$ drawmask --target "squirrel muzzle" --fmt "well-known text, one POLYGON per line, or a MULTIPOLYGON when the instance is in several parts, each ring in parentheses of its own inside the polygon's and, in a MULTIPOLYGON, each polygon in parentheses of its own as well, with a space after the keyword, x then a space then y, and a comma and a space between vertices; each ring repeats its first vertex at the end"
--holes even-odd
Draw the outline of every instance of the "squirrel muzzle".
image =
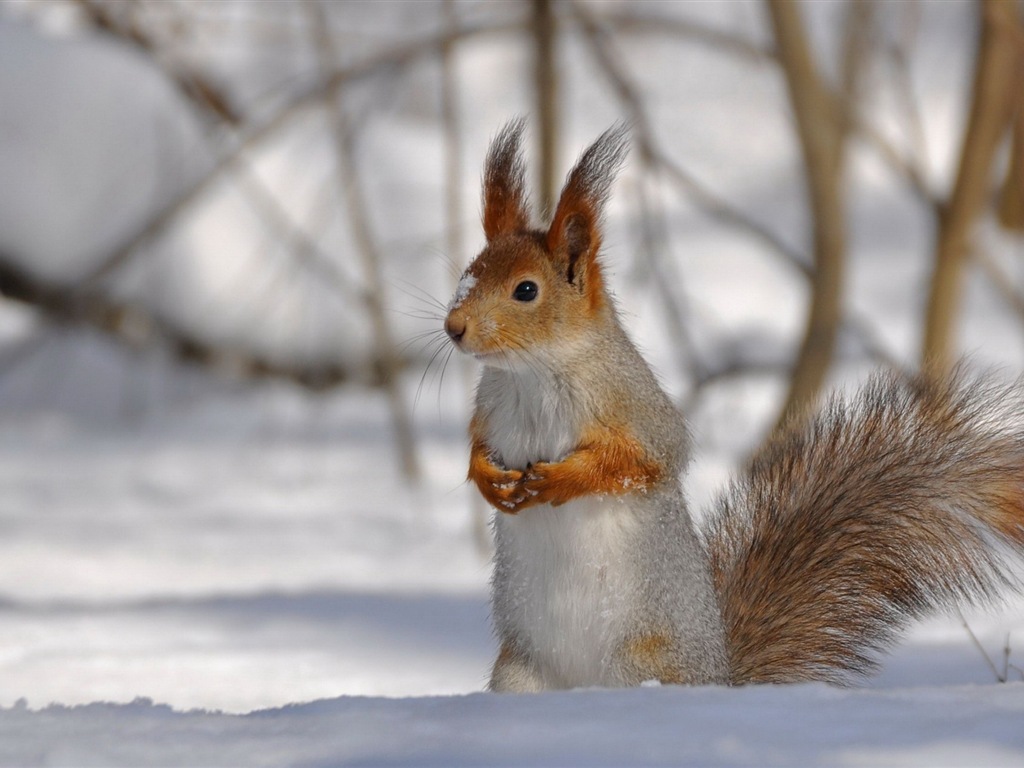
POLYGON ((444 329, 451 340, 458 346, 465 335, 468 323, 464 315, 461 313, 453 311, 447 315, 444 325, 444 329))

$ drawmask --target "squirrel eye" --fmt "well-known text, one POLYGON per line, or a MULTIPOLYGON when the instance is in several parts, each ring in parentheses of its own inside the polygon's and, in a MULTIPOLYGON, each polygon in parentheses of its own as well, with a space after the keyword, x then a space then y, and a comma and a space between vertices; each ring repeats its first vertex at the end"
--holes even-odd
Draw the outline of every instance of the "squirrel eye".
POLYGON ((523 281, 517 285, 513 292, 513 296, 517 301, 526 302, 532 301, 538 296, 538 287, 536 283, 532 281, 523 281))

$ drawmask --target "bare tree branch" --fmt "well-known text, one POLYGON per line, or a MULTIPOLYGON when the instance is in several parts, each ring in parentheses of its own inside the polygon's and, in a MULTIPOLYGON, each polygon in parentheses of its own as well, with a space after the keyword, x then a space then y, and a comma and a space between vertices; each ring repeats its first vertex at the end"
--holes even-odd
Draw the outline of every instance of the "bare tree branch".
MULTIPOLYGON (((446 235, 448 256, 458 268, 453 271, 451 289, 454 294, 466 259, 462 227, 463 202, 461 193, 462 167, 462 132, 459 119, 458 86, 456 79, 454 41, 441 48, 442 81, 441 94, 441 118, 445 141, 446 235)), ((488 557, 494 549, 488 523, 490 516, 489 507, 480 494, 471 494, 469 503, 474 540, 479 554, 488 557)), ((455 361, 467 403, 471 400, 475 376, 475 371, 469 359, 460 356, 455 361)), ((443 6, 446 30, 452 32, 459 28, 455 0, 445 0, 443 6)))
POLYGON ((712 191, 675 161, 657 145, 647 111, 638 90, 612 52, 607 32, 601 25, 598 17, 581 4, 574 3, 574 13, 584 30, 588 46, 619 99, 629 112, 638 149, 645 165, 661 169, 704 214, 747 235, 766 248, 769 254, 781 258, 783 262, 807 276, 811 275, 811 268, 806 257, 789 246, 772 231, 712 191))
POLYGON ((425 56, 438 53, 444 45, 473 36, 490 33, 497 34, 522 29, 519 23, 500 24, 468 26, 413 42, 388 48, 346 68, 330 70, 330 74, 312 85, 297 89, 281 107, 268 117, 243 123, 219 159, 203 178, 182 192, 152 219, 143 223, 135 233, 79 281, 80 291, 86 293, 95 290, 101 282, 124 265, 146 244, 157 239, 174 224, 215 184, 245 166, 247 152, 264 140, 284 129, 298 116, 321 105, 326 98, 358 82, 386 71, 403 68, 425 56))
MULTIPOLYGON (((164 68, 170 79, 189 100, 199 104, 221 120, 231 125, 238 125, 242 119, 240 115, 232 106, 227 94, 210 80, 195 72, 186 72, 178 68, 164 68)), ((78 5, 93 24, 97 28, 133 44, 157 61, 162 61, 164 57, 159 47, 151 36, 136 24, 122 24, 107 4, 100 3, 95 0, 76 0, 78 5)), ((130 9, 134 6, 124 6, 130 9)))
POLYGON ((557 154, 559 130, 559 110, 557 44, 558 39, 557 20, 554 8, 554 0, 532 0, 532 30, 534 41, 534 82, 539 128, 538 140, 540 165, 539 170, 540 210, 543 217, 553 214, 558 192, 557 169, 557 154))
POLYGON ((815 268, 807 327, 788 393, 777 423, 781 425, 804 411, 815 399, 829 367, 841 316, 840 297, 845 249, 845 225, 841 196, 841 165, 843 134, 833 101, 813 62, 799 10, 794 0, 768 0, 768 9, 791 102, 805 168, 812 219, 815 268))
POLYGON ((642 11, 622 10, 616 6, 595 13, 602 25, 623 34, 636 34, 645 36, 663 36, 681 39, 706 46, 712 50, 743 60, 758 64, 770 62, 775 58, 775 51, 738 35, 685 19, 642 11))
POLYGON ((1014 289, 1014 280, 984 248, 974 247, 969 254, 972 261, 977 264, 1004 301, 1019 317, 1024 323, 1024 295, 1014 289))
POLYGON ((1024 232, 1024 105, 1017 103, 1013 125, 1011 152, 1007 170, 1000 192, 998 219, 1003 228, 1017 232, 1024 232))
POLYGON ((938 374, 950 369, 954 355, 954 325, 959 314, 962 275, 975 223, 989 193, 991 171, 997 147, 1009 124, 1015 105, 1021 98, 1021 51, 1015 40, 1021 26, 1014 0, 984 0, 980 6, 981 30, 969 116, 961 150, 958 173, 949 203, 940 221, 935 251, 935 261, 927 307, 922 355, 924 366, 938 374))
POLYGON ((353 379, 353 372, 339 363, 289 364, 256 355, 245 349, 214 344, 179 327, 139 305, 117 300, 103 294, 83 295, 66 286, 52 285, 0 258, 0 292, 5 298, 30 305, 51 323, 59 326, 76 324, 90 326, 133 348, 158 340, 183 362, 199 363, 210 368, 227 370, 253 378, 286 379, 310 389, 326 389, 353 379))
POLYGON ((693 344, 686 319, 687 311, 682 291, 670 287, 680 285, 681 281, 673 269, 669 258, 668 239, 665 230, 664 218, 651 202, 645 188, 646 177, 658 173, 648 115, 636 89, 612 49, 610 41, 597 22, 580 4, 573 7, 584 30, 589 49, 613 85, 617 95, 629 111, 633 126, 633 133, 645 171, 638 184, 638 198, 640 205, 643 254, 650 270, 656 276, 654 287, 660 297, 677 343, 674 348, 679 360, 680 373, 685 378, 690 378, 701 365, 693 351, 693 344))
MULTIPOLYGON (((377 354, 391 411, 396 443, 403 471, 409 480, 418 480, 420 475, 415 436, 410 412, 401 389, 401 367, 385 309, 383 270, 383 258, 370 228, 369 213, 363 194, 358 162, 355 151, 355 138, 348 125, 340 92, 333 90, 328 101, 328 115, 334 139, 339 184, 347 208, 349 224, 368 284, 367 306, 374 333, 377 354)), ((322 5, 315 0, 307 0, 305 6, 308 10, 322 68, 329 72, 336 58, 334 43, 322 5)))

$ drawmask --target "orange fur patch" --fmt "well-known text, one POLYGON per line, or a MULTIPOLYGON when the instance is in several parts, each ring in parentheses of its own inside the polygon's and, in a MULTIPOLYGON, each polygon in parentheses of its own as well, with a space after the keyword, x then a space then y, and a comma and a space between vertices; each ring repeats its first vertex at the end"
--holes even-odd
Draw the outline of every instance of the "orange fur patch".
POLYGON ((580 446, 561 461, 549 463, 545 462, 535 464, 527 474, 523 484, 531 496, 532 503, 550 503, 556 506, 579 497, 594 495, 620 495, 628 493, 643 493, 662 476, 662 468, 646 457, 643 449, 637 440, 623 430, 593 429, 583 434, 580 446))
POLYGON ((641 493, 660 480, 664 471, 660 465, 646 457, 644 450, 637 440, 622 430, 594 429, 585 433, 579 447, 559 462, 538 462, 524 472, 499 468, 490 456, 482 435, 482 425, 475 415, 470 427, 473 438, 468 478, 474 482, 487 502, 500 511, 513 514, 523 509, 547 503, 557 506, 580 497, 641 493))
POLYGON ((636 636, 626 641, 619 652, 626 667, 642 680, 656 679, 665 684, 681 684, 685 682, 677 661, 673 643, 669 635, 660 633, 636 636))

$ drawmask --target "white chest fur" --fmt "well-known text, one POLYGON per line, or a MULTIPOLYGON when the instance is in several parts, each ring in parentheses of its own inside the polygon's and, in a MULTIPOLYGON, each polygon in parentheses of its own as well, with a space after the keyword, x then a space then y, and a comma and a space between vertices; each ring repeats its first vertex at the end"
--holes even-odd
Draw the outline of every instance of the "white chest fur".
POLYGON ((480 383, 480 401, 486 404, 487 443, 498 459, 508 468, 525 469, 528 463, 559 460, 574 448, 578 438, 579 426, 582 422, 583 396, 573 392, 553 374, 540 370, 511 371, 490 369, 485 372, 480 383))
MULTIPOLYGON (((555 508, 546 505, 530 508, 514 516, 498 514, 496 522, 497 554, 494 607, 499 620, 527 644, 547 688, 616 683, 608 678, 610 656, 617 650, 636 585, 635 571, 625 555, 636 519, 622 498, 585 497, 555 508)), ((580 424, 592 418, 583 395, 570 391, 556 376, 534 371, 491 371, 481 379, 481 401, 486 403, 487 443, 506 467, 523 469, 531 462, 560 460, 577 445, 580 424)))
POLYGON ((547 687, 555 688, 597 684, 614 685, 616 681, 607 678, 611 658, 620 643, 636 586, 634 570, 624 554, 635 519, 621 500, 590 497, 553 508, 546 505, 526 510, 516 516, 499 515, 496 521, 500 585, 496 583, 496 609, 518 637, 525 641, 547 687))

